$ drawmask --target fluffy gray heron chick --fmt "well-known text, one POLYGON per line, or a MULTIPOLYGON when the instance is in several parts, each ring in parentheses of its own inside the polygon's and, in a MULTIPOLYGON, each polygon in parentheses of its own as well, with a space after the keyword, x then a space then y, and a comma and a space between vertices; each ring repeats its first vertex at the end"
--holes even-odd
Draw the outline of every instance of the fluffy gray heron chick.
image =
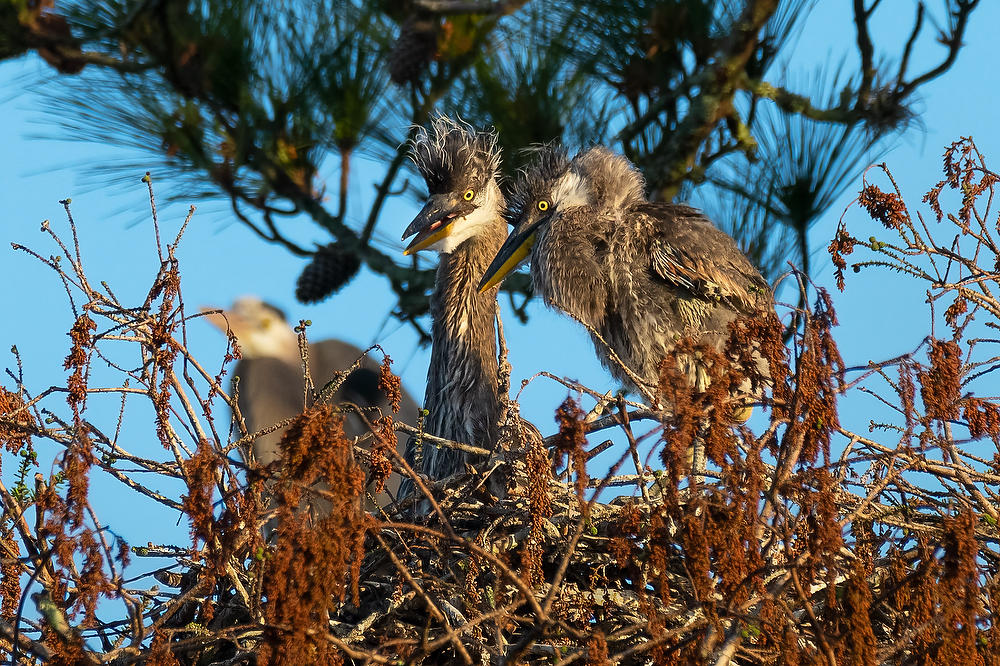
MULTIPOLYGON (((440 256, 430 307, 432 319, 432 347, 424 405, 429 413, 425 420, 425 431, 436 436, 492 449, 498 438, 499 397, 495 317, 497 288, 478 290, 479 279, 506 238, 506 224, 502 214, 505 203, 498 182, 501 155, 494 132, 475 131, 472 127, 442 116, 433 120, 429 129, 421 129, 412 140, 411 157, 430 190, 426 204, 406 229, 402 238, 414 237, 403 253, 408 255, 423 249, 436 249, 440 256)), ((442 479, 461 470, 468 455, 456 450, 435 447, 424 442, 423 472, 433 479, 442 479)), ((407 455, 412 460, 413 450, 408 450, 407 455)))
MULTIPOLYGON (((209 321, 224 332, 231 329, 240 344, 242 357, 233 370, 233 384, 239 379, 238 404, 249 432, 253 433, 298 415, 303 411, 303 373, 297 335, 279 309, 254 297, 242 297, 221 314, 209 315, 209 321)), ((387 398, 379 388, 379 365, 367 357, 345 379, 332 400, 336 403, 352 403, 363 410, 370 421, 389 410, 387 398)), ((363 354, 362 349, 336 338, 309 343, 310 374, 317 387, 321 387, 338 373, 351 367, 363 354)), ((249 447, 257 464, 267 467, 281 458, 280 441, 284 428, 256 438, 249 447)), ((349 438, 364 435, 369 430, 360 417, 352 413, 345 418, 344 431, 349 438)), ((417 407, 411 396, 404 389, 398 419, 408 423, 415 422, 417 407)), ((385 492, 375 498, 380 506, 387 506, 396 495, 402 478, 394 474, 386 482, 385 492)), ((401 437, 398 444, 400 451, 404 443, 401 437)), ((369 503, 369 510, 376 508, 369 503)))
MULTIPOLYGON (((738 318, 774 312, 770 286, 739 249, 734 240, 694 208, 683 204, 651 203, 645 198, 643 177, 627 159, 602 147, 591 148, 570 161, 559 147, 544 147, 515 187, 507 215, 514 229, 484 276, 483 289, 495 285, 524 258, 530 255, 533 286, 548 304, 567 311, 596 330, 625 365, 644 383, 657 386, 660 362, 670 353, 679 337, 691 335, 720 349, 728 336, 728 324, 738 318)), ((689 359, 682 368, 694 385, 704 390, 708 378, 698 359, 689 359)), ((631 378, 607 355, 605 346, 594 340, 603 362, 620 381, 631 384, 631 378)))

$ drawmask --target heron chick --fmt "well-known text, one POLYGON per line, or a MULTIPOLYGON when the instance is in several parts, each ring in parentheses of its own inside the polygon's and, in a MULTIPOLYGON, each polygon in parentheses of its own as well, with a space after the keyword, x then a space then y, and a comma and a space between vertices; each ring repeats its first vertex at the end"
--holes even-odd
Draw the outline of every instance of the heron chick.
MULTIPOLYGON (((480 288, 491 288, 530 254, 532 284, 548 305, 561 308, 590 327, 605 342, 594 341, 602 361, 615 377, 629 385, 637 380, 651 388, 658 385, 660 364, 682 336, 692 336, 719 349, 726 343, 729 324, 740 317, 761 316, 774 311, 770 287, 730 237, 692 206, 647 201, 643 176, 626 158, 598 145, 570 160, 562 148, 545 145, 515 186, 507 214, 513 230, 484 276, 480 288), (609 357, 609 348, 630 371, 631 375, 609 357)), ((693 358, 680 360, 691 385, 704 391, 708 381, 703 363, 693 358)))
MULTIPOLYGON (((420 128, 411 142, 411 158, 427 184, 429 193, 425 205, 405 230, 403 238, 414 237, 403 252, 408 255, 424 249, 435 249, 440 255, 433 292, 430 300, 432 349, 425 394, 425 430, 432 435, 491 449, 498 439, 499 404, 496 335, 496 288, 478 289, 479 279, 506 238, 506 224, 502 214, 505 202, 498 183, 501 156, 495 132, 475 131, 471 126, 442 116, 432 120, 429 129, 420 128)), ((442 479, 461 470, 469 456, 460 451, 423 443, 423 472, 433 479, 442 479)), ((407 450, 408 459, 413 460, 415 443, 407 450)))

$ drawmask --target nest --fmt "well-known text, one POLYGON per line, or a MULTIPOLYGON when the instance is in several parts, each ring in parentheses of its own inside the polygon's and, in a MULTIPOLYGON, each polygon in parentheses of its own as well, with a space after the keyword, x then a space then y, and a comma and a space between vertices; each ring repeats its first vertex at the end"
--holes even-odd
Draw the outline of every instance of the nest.
MULTIPOLYGON (((513 659, 546 663, 575 651, 598 629, 612 638, 612 650, 638 650, 650 640, 644 606, 661 613, 671 612, 656 595, 637 594, 627 565, 613 555, 612 541, 623 538, 622 526, 637 512, 648 520, 650 505, 619 497, 608 503, 581 503, 573 483, 553 477, 548 479, 548 515, 539 515, 538 499, 531 496, 536 484, 526 463, 527 450, 508 451, 488 467, 495 474, 506 474, 506 497, 498 498, 487 490, 489 477, 474 470, 434 485, 437 504, 428 515, 413 521, 414 502, 410 502, 381 529, 381 547, 368 550, 361 568, 359 605, 343 604, 333 619, 333 631, 346 643, 366 652, 381 653, 387 641, 403 639, 435 664, 444 659, 466 661, 462 648, 472 663, 500 663, 513 659), (397 527, 410 521, 422 528, 409 534, 397 527)), ((677 560, 671 577, 683 574, 683 564, 677 560)))

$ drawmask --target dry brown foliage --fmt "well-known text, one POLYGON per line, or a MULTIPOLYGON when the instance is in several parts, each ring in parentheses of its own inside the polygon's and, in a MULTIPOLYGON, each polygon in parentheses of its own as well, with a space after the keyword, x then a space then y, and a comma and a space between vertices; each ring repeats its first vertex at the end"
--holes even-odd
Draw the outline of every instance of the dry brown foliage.
MULTIPOLYGON (((863 234, 842 223, 829 248, 843 289, 846 269, 889 268, 926 282, 932 332, 913 354, 848 368, 835 343, 837 320, 829 294, 802 283, 813 307, 734 325, 722 352, 681 339, 675 353, 706 358, 713 383, 699 394, 677 375, 675 358, 662 365, 659 410, 602 395, 559 377, 573 395, 556 411, 558 430, 543 439, 519 420, 516 401, 505 408, 504 439, 486 463, 438 482, 419 477, 396 452, 394 430, 412 428, 387 414, 371 420, 371 433, 356 441, 343 435, 345 409, 314 393, 308 409, 285 426, 279 469, 239 463, 234 453, 252 439, 222 381, 238 352, 232 341, 220 368, 209 370, 186 350, 186 312, 175 249, 183 231, 160 250, 160 269, 142 303, 124 304, 88 277, 74 239, 69 246, 44 225, 63 255, 61 261, 18 246, 52 268, 64 280, 74 313, 66 384, 35 392, 20 368, 0 392, 0 446, 13 487, 0 486, 5 515, 0 526, 0 648, 19 663, 282 664, 343 663, 768 664, 995 664, 1000 653, 998 557, 1000 506, 1000 396, 996 396, 1000 318, 997 212, 991 209, 996 178, 970 140, 962 140, 946 152, 945 177, 926 197, 934 223, 908 208, 884 166, 888 192, 866 179, 858 200, 876 222, 851 221, 863 234), (88 485, 95 473, 117 479, 126 494, 178 511, 189 523, 191 543, 128 547, 100 522, 88 485), (392 474, 412 476, 418 493, 369 516, 362 511, 365 482, 392 474), (769 386, 756 420, 735 425, 733 392, 745 384, 769 386), (128 448, 120 432, 136 400, 146 401, 154 418, 145 440, 128 448), (92 403, 102 393, 121 397, 121 417, 111 427, 91 421, 92 403), (694 475, 686 453, 697 440, 703 442, 709 464, 704 477, 694 475), (122 383, 97 386, 90 377, 96 360, 111 363, 122 383), (840 406, 854 396, 873 399, 870 421, 840 406), (269 543, 260 529, 273 520, 278 525, 269 543), (431 507, 426 517, 413 519, 417 501, 431 507), (223 404, 235 414, 230 422, 216 417, 223 404), (111 348, 132 350, 129 364, 111 348), (788 345, 783 322, 796 322, 788 345), (38 458, 54 461, 47 477, 38 458)), ((390 392, 399 384, 386 359, 380 384, 390 392)), ((432 440, 471 450, 491 443, 432 440)))

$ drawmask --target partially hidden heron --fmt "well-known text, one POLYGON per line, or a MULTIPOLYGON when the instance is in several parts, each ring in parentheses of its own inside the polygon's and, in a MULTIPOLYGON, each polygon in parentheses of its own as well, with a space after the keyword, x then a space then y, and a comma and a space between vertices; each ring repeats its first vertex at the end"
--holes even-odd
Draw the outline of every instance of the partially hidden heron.
MULTIPOLYGON (((254 297, 240 297, 229 309, 218 315, 219 308, 202 308, 212 323, 223 331, 231 330, 240 345, 242 357, 233 370, 233 385, 238 381, 238 405, 250 433, 262 430, 300 414, 303 410, 303 370, 297 336, 281 310, 254 297)), ((351 403, 359 408, 370 422, 381 413, 388 414, 390 409, 386 396, 379 388, 379 365, 365 356, 360 366, 349 373, 331 400, 335 403, 351 403)), ((310 374, 317 387, 321 387, 338 373, 350 368, 363 356, 363 350, 349 343, 334 338, 309 343, 308 351, 310 374)), ((249 448, 255 461, 266 468, 282 458, 279 444, 284 428, 256 437, 249 448)), ((367 508, 372 511, 378 506, 387 506, 396 496, 402 478, 393 474, 386 483, 384 491, 376 495, 370 485, 367 508)), ((351 438, 365 435, 370 430, 357 413, 349 412, 344 423, 344 434, 351 438)), ((398 419, 408 424, 416 421, 417 407, 410 395, 403 389, 398 419)), ((313 510, 322 512, 321 500, 313 499, 313 510)), ((396 445, 402 451, 404 440, 402 436, 396 445)))
MULTIPOLYGON (((648 202, 644 192, 645 182, 640 172, 624 157, 597 145, 570 159, 563 148, 552 145, 537 148, 535 159, 514 186, 507 214, 513 230, 482 279, 481 288, 490 289, 530 254, 533 289, 550 305, 562 309, 592 328, 605 342, 594 341, 605 367, 627 386, 637 382, 656 388, 661 364, 682 336, 691 336, 720 350, 728 337, 728 325, 736 319, 773 313, 773 291, 731 238, 696 209, 684 204, 648 202), (608 349, 614 352, 633 375, 609 358, 608 349)), ((709 378, 698 358, 681 358, 682 370, 693 386, 704 391, 709 378)))
MULTIPOLYGON (((502 213, 505 203, 498 181, 501 156, 495 132, 478 131, 463 123, 440 115, 431 122, 429 129, 420 128, 411 142, 411 157, 430 190, 425 205, 404 231, 403 238, 414 237, 403 252, 408 255, 424 249, 438 250, 440 257, 430 302, 432 347, 425 394, 425 430, 435 436, 492 449, 498 438, 499 403, 496 328, 496 288, 478 290, 479 279, 505 240, 507 229, 502 213)), ((470 458, 462 451, 423 443, 423 473, 435 481, 459 472, 470 458)), ((412 461, 414 444, 406 454, 412 461)))

